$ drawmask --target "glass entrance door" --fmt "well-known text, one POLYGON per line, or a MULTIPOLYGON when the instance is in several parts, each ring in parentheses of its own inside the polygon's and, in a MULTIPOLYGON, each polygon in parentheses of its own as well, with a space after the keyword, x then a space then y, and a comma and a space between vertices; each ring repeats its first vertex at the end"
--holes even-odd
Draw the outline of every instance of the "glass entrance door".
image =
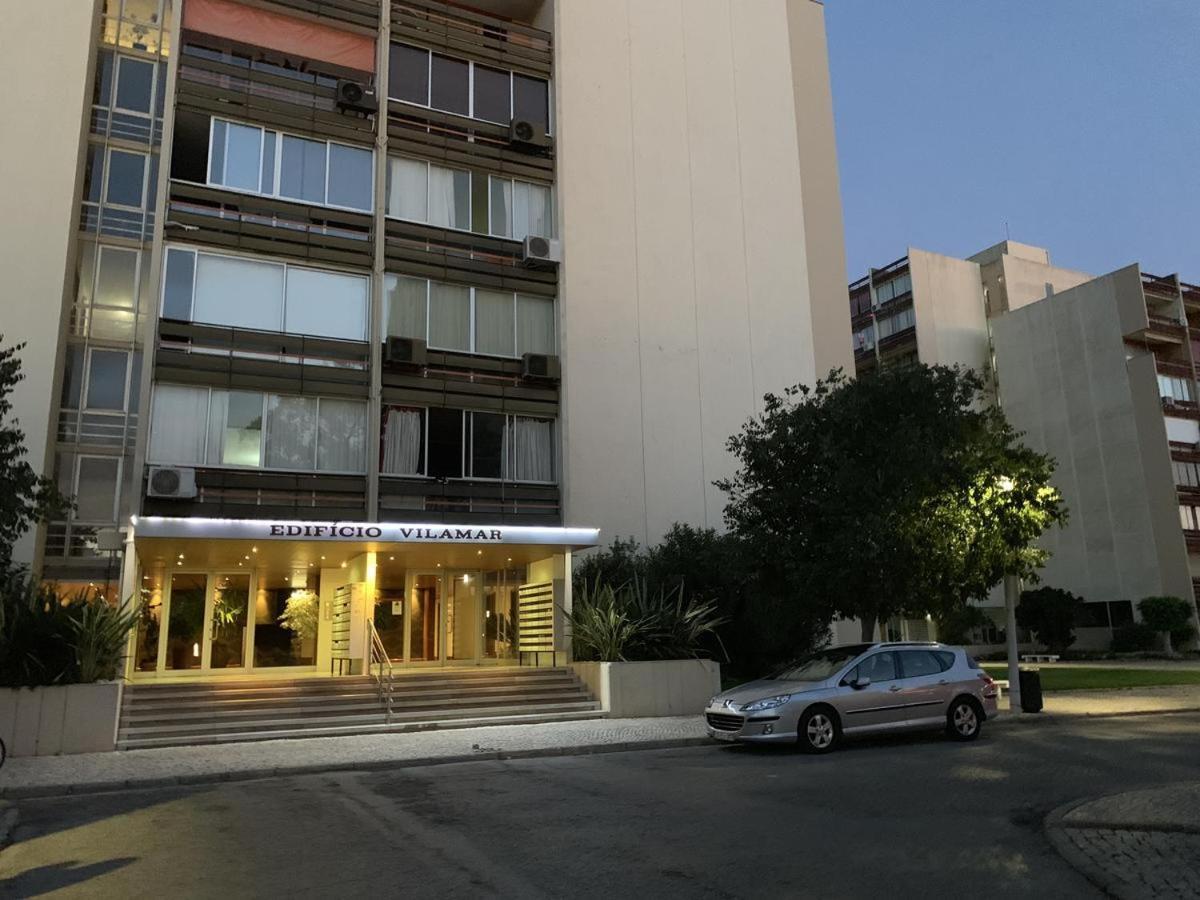
MULTIPOLYGON (((407 621, 404 625, 404 652, 401 661, 409 664, 448 665, 470 664, 477 661, 481 655, 482 631, 481 575, 475 571, 412 572, 407 579, 403 614, 407 621)), ((382 616, 377 610, 376 621, 382 616)))
POLYGON ((138 666, 140 670, 165 672, 217 670, 238 670, 246 668, 251 578, 249 574, 216 574, 177 572, 169 575, 161 608, 165 611, 166 629, 159 628, 156 616, 152 626, 139 630, 138 666), (148 665, 155 648, 157 643, 157 666, 148 665))
POLYGON ((446 574, 447 588, 446 627, 446 662, 453 663, 473 662, 477 659, 481 634, 479 625, 480 613, 480 575, 476 572, 446 574))

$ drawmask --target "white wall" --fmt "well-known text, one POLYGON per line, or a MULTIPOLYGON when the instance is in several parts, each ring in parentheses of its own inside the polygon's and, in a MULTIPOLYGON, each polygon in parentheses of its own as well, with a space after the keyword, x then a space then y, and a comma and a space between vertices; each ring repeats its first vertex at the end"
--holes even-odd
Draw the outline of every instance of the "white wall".
MULTIPOLYGON (((0 192, 0 221, 7 223, 0 247, 0 269, 5 283, 0 309, 0 332, 5 346, 27 342, 21 357, 24 377, 14 392, 14 414, 26 435, 27 460, 41 473, 45 466, 67 264, 78 215, 78 172, 82 149, 81 134, 90 73, 89 64, 94 12, 94 0, 42 0, 0 3, 0 34, 4 34, 4 51, 0 56, 0 121, 0 170, 4 175, 4 190, 0 192)), ((26 563, 33 558, 33 533, 17 544, 16 559, 26 563)))
MULTIPOLYGON (((832 133, 826 84, 797 93, 792 56, 798 29, 822 27, 811 0, 558 0, 554 13, 560 216, 565 258, 561 286, 564 375, 565 520, 599 526, 606 541, 620 535, 655 541, 676 521, 719 527, 724 498, 711 483, 733 469, 724 443, 761 404, 762 393, 815 378, 818 346, 849 349, 843 270, 837 292, 822 301, 838 311, 819 317, 823 333, 815 333, 806 239, 799 129, 832 133)), ((844 267, 839 220, 821 222, 823 247, 836 249, 835 272, 844 267)), ((836 169, 813 150, 803 171, 835 182, 836 169)))
POLYGON ((911 248, 908 253, 913 287, 914 309, 920 360, 926 364, 965 365, 983 374, 988 364, 988 332, 979 266, 975 263, 911 248))

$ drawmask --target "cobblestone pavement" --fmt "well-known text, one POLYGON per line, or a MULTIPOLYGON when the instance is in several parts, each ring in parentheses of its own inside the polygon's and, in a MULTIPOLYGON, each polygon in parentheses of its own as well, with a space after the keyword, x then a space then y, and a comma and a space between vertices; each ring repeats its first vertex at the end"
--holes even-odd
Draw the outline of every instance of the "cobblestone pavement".
POLYGON ((1200 782, 1131 792, 1070 804, 1051 813, 1046 820, 1047 835, 1064 858, 1105 892, 1123 900, 1147 898, 1200 898, 1200 782))
POLYGON ((1044 695, 1045 712, 1052 715, 1087 716, 1102 716, 1190 711, 1200 710, 1200 685, 1174 685, 1111 690, 1087 690, 1048 692, 1044 695))
POLYGON ((12 798, 209 782, 346 769, 379 769, 551 755, 566 755, 681 746, 709 742, 700 716, 630 719, 595 719, 578 721, 240 743, 44 757, 10 759, 0 772, 0 797, 12 798))

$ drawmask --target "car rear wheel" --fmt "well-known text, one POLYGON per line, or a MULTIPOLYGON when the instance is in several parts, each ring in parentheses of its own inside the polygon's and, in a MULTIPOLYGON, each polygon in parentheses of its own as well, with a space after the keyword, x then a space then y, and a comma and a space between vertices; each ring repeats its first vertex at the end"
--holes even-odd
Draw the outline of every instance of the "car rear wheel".
POLYGON ((970 698, 960 697, 953 701, 947 713, 947 734, 954 739, 960 741, 971 741, 976 739, 981 731, 983 718, 981 710, 978 704, 970 698))
POLYGON ((824 707, 815 707, 807 710, 800 718, 798 725, 798 740, 802 749, 810 753, 824 753, 832 751, 840 741, 840 726, 836 716, 831 709, 824 707))

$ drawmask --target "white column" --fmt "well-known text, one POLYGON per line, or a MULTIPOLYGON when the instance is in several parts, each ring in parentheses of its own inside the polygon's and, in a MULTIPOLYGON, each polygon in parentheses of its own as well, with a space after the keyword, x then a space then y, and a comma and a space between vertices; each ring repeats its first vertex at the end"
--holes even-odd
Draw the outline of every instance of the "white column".
POLYGON ((1006 613, 1006 628, 1009 686, 1009 697, 1010 711, 1021 713, 1021 696, 1020 691, 1018 645, 1016 617, 1016 607, 1019 595, 1019 579, 1013 575, 1007 575, 1004 582, 1006 613))

